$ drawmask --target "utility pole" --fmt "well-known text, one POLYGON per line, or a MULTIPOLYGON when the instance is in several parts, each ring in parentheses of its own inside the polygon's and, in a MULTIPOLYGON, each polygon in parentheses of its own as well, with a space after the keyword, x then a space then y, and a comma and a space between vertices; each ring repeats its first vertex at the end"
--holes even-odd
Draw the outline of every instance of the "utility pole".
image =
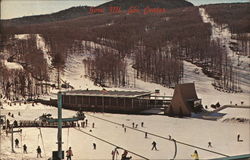
POLYGON ((58 160, 62 160, 62 94, 59 90, 58 95, 58 138, 57 136, 58 142, 57 142, 58 144, 58 160))
MULTIPOLYGON (((0 160, 1 160, 1 146, 2 142, 1 135, 2 137, 1 133, 2 135, 2 130, 1 130, 2 128, 1 124, 0 125, 0 160)), ((1 98, 3 97, 0 97, 0 123, 1 123, 2 120, 1 112, 2 106, 1 98)), ((1 5, 0 4, 0 6, 1 6, 1 5)), ((0 96, 1 96, 1 95, 0 94, 0 96)), ((5 120, 6 122, 6 119, 5 120)), ((2 125, 3 125, 3 124, 2 123, 2 125)))

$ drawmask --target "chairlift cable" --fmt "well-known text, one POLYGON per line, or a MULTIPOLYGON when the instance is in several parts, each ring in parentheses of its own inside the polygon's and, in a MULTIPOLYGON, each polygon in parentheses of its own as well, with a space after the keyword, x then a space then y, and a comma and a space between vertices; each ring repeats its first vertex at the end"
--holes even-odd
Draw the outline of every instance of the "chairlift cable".
MULTIPOLYGON (((191 147, 206 151, 212 153, 223 156, 227 157, 231 157, 230 156, 222 153, 210 150, 197 146, 190 144, 180 141, 176 140, 176 144, 177 143, 191 147)), ((85 114, 98 119, 111 123, 122 126, 122 124, 115 122, 105 119, 92 115, 85 113, 85 114)), ((150 135, 160 138, 167 140, 172 141, 171 139, 164 137, 163 136, 148 132, 147 131, 148 135, 150 135)), ((145 133, 145 131, 139 129, 133 128, 129 126, 124 125, 126 126, 125 127, 130 129, 135 130, 139 132, 145 133)))

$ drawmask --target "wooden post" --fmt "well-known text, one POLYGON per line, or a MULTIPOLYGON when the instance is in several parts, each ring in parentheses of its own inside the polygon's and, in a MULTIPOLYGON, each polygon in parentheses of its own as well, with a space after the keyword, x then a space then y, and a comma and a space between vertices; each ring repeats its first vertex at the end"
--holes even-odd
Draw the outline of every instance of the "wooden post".
POLYGON ((12 153, 15 153, 14 148, 14 138, 13 134, 15 133, 22 132, 22 130, 21 129, 17 131, 14 131, 13 129, 13 125, 11 125, 11 131, 7 133, 11 133, 11 143, 12 153))
POLYGON ((132 98, 132 111, 134 107, 134 98, 132 98))
POLYGON ((14 141, 13 143, 14 139, 13 134, 13 126, 12 124, 11 131, 11 141, 12 153, 15 153, 14 148, 14 143, 13 145, 14 141))
POLYGON ((102 99, 103 111, 104 113, 104 97, 102 95, 102 99))
POLYGON ((123 98, 124 102, 124 108, 126 111, 126 105, 125 98, 123 98))

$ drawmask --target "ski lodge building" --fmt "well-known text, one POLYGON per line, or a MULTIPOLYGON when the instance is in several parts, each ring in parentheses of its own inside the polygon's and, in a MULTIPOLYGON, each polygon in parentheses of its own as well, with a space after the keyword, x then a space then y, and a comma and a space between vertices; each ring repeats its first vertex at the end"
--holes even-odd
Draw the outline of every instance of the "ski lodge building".
POLYGON ((201 105, 201 99, 198 98, 196 92, 194 83, 187 83, 185 84, 179 84, 175 86, 174 94, 171 102, 169 106, 169 107, 166 108, 165 113, 165 114, 174 116, 178 115, 179 116, 191 116, 191 112, 195 112, 196 108, 197 107, 201 105))
POLYGON ((62 102, 63 108, 67 108, 67 109, 87 111, 100 112, 123 113, 138 113, 145 110, 158 106, 162 106, 163 101, 154 99, 153 101, 150 97, 151 97, 152 92, 140 91, 119 91, 97 90, 72 90, 74 91, 70 91, 62 92, 62 102))

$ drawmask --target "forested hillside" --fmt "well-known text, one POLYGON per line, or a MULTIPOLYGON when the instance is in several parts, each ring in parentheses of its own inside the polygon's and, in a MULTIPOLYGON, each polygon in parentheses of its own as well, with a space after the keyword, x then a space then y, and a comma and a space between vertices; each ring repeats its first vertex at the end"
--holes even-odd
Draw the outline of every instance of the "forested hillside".
MULTIPOLYGON (((204 73, 218 80, 223 79, 232 84, 233 88, 227 87, 227 91, 232 92, 240 91, 235 86, 237 82, 237 75, 228 56, 224 46, 219 40, 211 39, 211 24, 203 22, 198 7, 187 7, 168 10, 166 13, 148 14, 139 13, 133 14, 128 14, 125 12, 113 14, 109 13, 103 14, 90 15, 68 20, 49 23, 14 26, 2 26, 2 31, 1 38, 3 42, 2 50, 7 56, 8 62, 16 62, 22 65, 24 70, 13 71, 13 74, 3 74, 1 79, 6 93, 11 86, 14 93, 15 83, 19 84, 19 88, 23 88, 23 94, 29 90, 33 93, 35 89, 31 87, 29 79, 34 80, 33 85, 38 83, 43 85, 35 85, 36 90, 39 90, 39 94, 45 92, 47 84, 53 79, 52 76, 56 77, 56 86, 59 87, 62 82, 60 76, 64 71, 65 63, 69 55, 84 53, 83 62, 85 65, 84 74, 92 80, 96 85, 105 86, 132 86, 133 82, 128 74, 128 70, 131 65, 135 72, 133 76, 146 81, 158 83, 164 86, 171 87, 181 82, 183 75, 183 60, 191 62, 196 65, 202 67, 204 73), (46 55, 49 55, 51 64, 48 64, 48 58, 44 58, 45 50, 37 45, 37 35, 43 39, 46 50, 46 55), (19 39, 14 36, 16 34, 29 34, 27 39, 19 39), (36 63, 37 58, 42 63, 36 63), (26 87, 20 87, 21 83, 26 87), (30 60, 33 56, 35 61, 30 60), (25 77, 24 80, 19 77, 25 77)), ((2 65, 4 72, 8 72, 7 68, 2 65)))

